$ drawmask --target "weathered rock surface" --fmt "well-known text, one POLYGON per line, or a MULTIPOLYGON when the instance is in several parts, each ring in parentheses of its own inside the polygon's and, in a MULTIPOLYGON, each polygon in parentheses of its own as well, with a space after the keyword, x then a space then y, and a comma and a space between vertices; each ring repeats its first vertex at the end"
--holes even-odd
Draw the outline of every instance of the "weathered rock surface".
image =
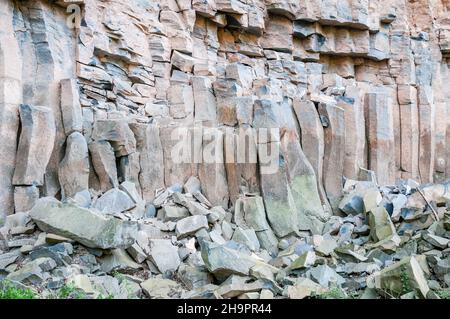
POLYGON ((44 175, 51 156, 55 140, 56 131, 55 124, 55 119, 51 109, 47 107, 27 105, 24 104, 20 106, 21 132, 17 152, 22 155, 17 158, 13 180, 13 185, 35 185, 42 186, 44 182, 44 175))
POLYGON ((36 204, 30 212, 31 217, 42 230, 73 239, 89 247, 106 249, 111 248, 126 248, 130 246, 134 243, 137 229, 135 224, 128 222, 124 222, 114 218, 109 218, 94 212, 87 209, 80 208, 71 204, 63 204, 52 198, 42 198, 36 204))
POLYGON ((445 295, 450 279, 448 274, 450 146, 449 103, 449 38, 448 4, 444 0, 390 1, 193 0, 141 1, 5 1, 0 1, 0 278, 14 278, 36 291, 40 297, 51 297, 69 283, 88 298, 311 298, 350 297, 438 298, 445 295))
POLYGON ((66 153, 64 158, 60 164, 59 173, 59 181, 61 185, 64 198, 68 197, 73 198, 78 193, 89 189, 89 174, 90 168, 88 146, 85 139, 82 134, 78 132, 74 132, 67 138, 66 147, 66 153))

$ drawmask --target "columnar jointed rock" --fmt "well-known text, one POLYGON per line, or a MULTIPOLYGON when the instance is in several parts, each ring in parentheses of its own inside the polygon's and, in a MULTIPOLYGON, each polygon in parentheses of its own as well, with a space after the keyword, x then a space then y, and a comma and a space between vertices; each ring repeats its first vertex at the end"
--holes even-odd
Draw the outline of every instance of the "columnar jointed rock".
POLYGON ((271 157, 276 161, 271 163, 273 170, 272 172, 266 172, 260 168, 260 175, 262 195, 264 200, 267 216, 270 224, 275 233, 278 237, 282 237, 298 231, 298 218, 295 204, 291 189, 288 183, 286 172, 287 168, 284 156, 276 151, 280 149, 279 142, 273 142, 269 143, 259 143, 258 148, 259 156, 267 156, 267 152, 268 148, 273 148, 272 151, 275 157, 271 157))
POLYGON ((67 137, 74 132, 82 132, 83 128, 83 122, 82 111, 80 103, 80 98, 78 90, 78 86, 75 79, 66 79, 61 81, 61 107, 64 130, 67 137))
POLYGON ((295 132, 290 131, 286 131, 282 138, 281 144, 287 167, 288 182, 291 188, 292 194, 295 204, 297 219, 297 225, 300 230, 309 230, 314 234, 321 234, 324 224, 330 216, 324 212, 317 188, 317 183, 314 171, 303 152, 295 132))
POLYGON ((35 106, 22 104, 20 107, 21 131, 17 152, 21 155, 17 158, 13 181, 13 185, 35 185, 42 186, 44 183, 44 175, 51 156, 55 140, 56 130, 55 119, 52 110, 46 107, 40 106, 35 106))
POLYGON ((91 142, 89 145, 89 149, 93 166, 96 174, 100 182, 100 186, 102 191, 106 191, 112 188, 118 187, 118 179, 117 174, 116 159, 113 148, 108 141, 100 141, 98 142, 91 142))
POLYGON ((26 212, 30 210, 34 205, 40 196, 39 188, 36 186, 16 186, 14 189, 14 198, 15 210, 16 214, 20 212, 26 212))
POLYGON ((228 205, 229 197, 226 174, 224 162, 225 162, 224 153, 224 135, 222 130, 205 128, 203 131, 202 158, 202 162, 199 166, 199 179, 200 179, 204 194, 211 203, 215 206, 221 206, 227 209, 228 205))
POLYGON ((164 169, 163 150, 160 138, 160 131, 158 127, 153 125, 136 124, 132 124, 131 128, 136 137, 137 145, 137 149, 139 153, 139 164, 140 169, 139 174, 139 182, 144 200, 151 201, 154 199, 156 190, 164 187, 164 169))
POLYGON ((278 241, 271 228, 267 220, 263 201, 261 197, 241 197, 236 201, 235 208, 235 219, 237 224, 242 227, 249 227, 255 230, 257 236, 261 247, 274 254, 278 252, 278 241), (242 219, 242 224, 240 220, 240 219, 242 219))
POLYGON ((66 154, 63 160, 60 164, 58 177, 62 188, 62 194, 64 198, 69 197, 73 198, 74 195, 78 193, 89 189, 89 173, 90 167, 88 146, 85 139, 82 134, 78 132, 74 132, 67 138, 66 147, 66 154))
POLYGON ((324 157, 324 162, 323 181, 325 190, 328 198, 333 209, 337 208, 338 202, 342 194, 343 184, 343 175, 345 152, 345 125, 344 110, 332 103, 321 103, 319 106, 319 112, 321 116, 324 127, 324 142, 325 146, 324 157))
POLYGON ((7 214, 14 214, 14 208, 12 178, 14 174, 19 126, 19 119, 18 112, 19 106, 23 101, 21 79, 22 81, 22 59, 18 42, 14 35, 13 17, 14 13, 14 4, 9 1, 3 1, 0 5, 0 15, 3 17, 0 20, 0 118, 0 133, 2 140, 0 147, 0 174, 2 177, 0 180, 0 204, 2 208, 0 215, 0 225, 7 214))
POLYGON ((395 153, 391 151, 394 149, 394 138, 393 115, 392 105, 386 93, 368 93, 366 97, 367 131, 367 135, 369 151, 369 168, 377 172, 378 183, 381 185, 392 185, 395 180, 395 153))
POLYGON ((324 146, 324 138, 323 127, 322 125, 314 103, 310 101, 304 101, 294 100, 294 109, 301 128, 301 142, 303 151, 314 170, 316 176, 319 193, 323 204, 328 204, 328 202, 323 185, 323 168, 324 146))

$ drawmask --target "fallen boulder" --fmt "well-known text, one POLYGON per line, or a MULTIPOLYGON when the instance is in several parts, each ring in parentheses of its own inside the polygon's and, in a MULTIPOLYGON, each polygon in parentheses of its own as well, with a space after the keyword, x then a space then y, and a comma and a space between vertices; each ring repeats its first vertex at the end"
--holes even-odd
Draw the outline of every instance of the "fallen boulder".
POLYGON ((48 197, 39 199, 29 215, 41 230, 72 239, 88 247, 93 248, 109 249, 116 248, 127 248, 134 243, 137 232, 137 224, 132 222, 123 221, 115 218, 104 216, 102 214, 70 204, 64 204, 53 198, 48 197))

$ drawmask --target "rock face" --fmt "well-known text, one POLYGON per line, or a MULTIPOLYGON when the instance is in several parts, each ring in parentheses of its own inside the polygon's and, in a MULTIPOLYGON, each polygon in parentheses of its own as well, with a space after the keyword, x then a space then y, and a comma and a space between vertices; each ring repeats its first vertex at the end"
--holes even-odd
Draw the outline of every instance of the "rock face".
POLYGON ((42 198, 36 204, 30 212, 30 216, 42 230, 73 239, 89 247, 106 249, 115 248, 126 248, 132 245, 136 237, 136 233, 137 229, 136 224, 121 221, 117 219, 106 217, 92 211, 69 204, 63 204, 51 198, 42 198))
MULTIPOLYGON (((109 282, 109 290, 142 290, 148 296, 182 296, 182 288, 169 278, 173 275, 201 290, 190 291, 187 297, 234 296, 249 298, 263 296, 311 297, 335 279, 358 274, 346 287, 361 287, 375 266, 383 268, 405 257, 423 253, 443 284, 446 253, 434 252, 448 248, 450 153, 450 70, 450 27, 447 0, 343 0, 164 0, 96 1, 0 0, 0 255, 13 253, 2 259, 2 269, 27 281, 17 269, 16 249, 27 258, 41 254, 32 251, 46 241, 76 241, 79 248, 115 249, 112 253, 92 250, 84 257, 88 272, 71 279, 91 295, 99 295, 97 287, 109 282), (164 277, 147 281, 103 278, 93 275, 98 269, 145 270, 164 277), (347 264, 325 263, 319 258, 342 258, 347 264), (34 221, 18 223, 16 219, 30 211, 34 221), (37 237, 35 226, 50 233, 37 237), (212 282, 210 276, 235 276, 212 282), (292 270, 309 278, 289 277, 292 270), (262 278, 273 284, 262 288, 262 278), (95 256, 103 259, 103 266, 94 261, 95 256), (299 260, 293 269, 287 266, 294 260, 299 260), (320 255, 313 263, 313 251, 320 255), (164 293, 151 291, 158 286, 164 293), (246 278, 257 280, 249 285, 246 278), (198 249, 202 242, 202 259, 198 249)), ((53 278, 37 263, 27 268, 38 280, 56 286, 69 279, 60 274, 53 278)), ((423 283, 405 294, 425 296, 423 283)), ((422 281, 412 260, 407 261, 416 281, 422 281)))
MULTIPOLYGON (((448 177, 448 95, 442 87, 448 78, 448 22, 445 18, 445 5, 439 1, 433 5, 404 3, 370 3, 363 1, 341 5, 320 1, 309 1, 300 4, 292 1, 193 1, 169 1, 167 5, 159 6, 154 2, 121 4, 114 3, 107 9, 94 1, 75 1, 86 23, 77 29, 65 24, 67 2, 39 1, 16 4, 10 1, 2 5, 3 31, 1 90, 3 137, 10 141, 2 152, 5 178, 0 194, 9 214, 13 212, 13 186, 41 186, 44 195, 55 196, 62 187, 63 197, 76 190, 65 189, 68 183, 81 183, 72 177, 59 176, 60 164, 66 154, 70 156, 70 134, 81 133, 89 145, 89 188, 104 192, 127 180, 134 183, 147 202, 153 202, 158 190, 176 183, 183 184, 191 175, 200 177, 204 194, 212 204, 227 208, 246 192, 265 192, 268 178, 251 179, 249 171, 257 168, 260 157, 250 163, 252 143, 240 150, 240 143, 227 143, 228 133, 217 127, 223 125, 236 131, 253 126, 257 137, 261 128, 288 129, 293 143, 299 142, 305 158, 313 168, 321 202, 329 212, 329 200, 335 212, 342 195, 343 177, 356 179, 361 168, 376 172, 381 185, 394 183, 396 177, 417 179, 421 182, 441 181, 448 177), (13 13, 29 7, 39 12, 38 18, 26 15, 20 20, 33 22, 22 37, 13 13), (27 58, 35 46, 37 33, 52 39, 33 61, 27 58), (185 137, 181 163, 171 152, 179 146, 180 136, 185 137), (258 101, 265 101, 262 109, 268 118, 260 122, 258 101), (188 132, 173 138, 175 128, 185 128, 188 132), (21 107, 21 129, 17 115, 20 103, 29 103, 21 107), (37 131, 46 132, 47 138, 39 141, 37 131), (76 50, 61 50, 56 43, 63 38, 62 47, 76 50), (212 144, 209 130, 219 136, 212 144), (33 124, 27 123, 26 113, 33 117, 33 124), (128 16, 136 17, 136 24, 128 20, 128 16), (437 21, 430 30, 428 21, 437 21), (21 72, 24 59, 27 72, 21 72), (216 158, 214 163, 207 162, 208 157, 216 158), (240 158, 246 158, 245 163, 235 162, 240 158), (54 31, 49 25, 59 25, 54 31)), ((84 180, 86 165, 73 165, 69 176, 78 171, 84 180)), ((278 181, 290 180, 289 171, 280 166, 278 181)), ((261 194, 272 216, 273 196, 261 194)), ((302 200, 294 199, 282 211, 289 211, 302 200)), ((288 190, 279 190, 278 197, 287 199, 288 190)), ((282 237, 289 230, 275 227, 282 237)), ((291 188, 292 197, 302 194, 291 188)))

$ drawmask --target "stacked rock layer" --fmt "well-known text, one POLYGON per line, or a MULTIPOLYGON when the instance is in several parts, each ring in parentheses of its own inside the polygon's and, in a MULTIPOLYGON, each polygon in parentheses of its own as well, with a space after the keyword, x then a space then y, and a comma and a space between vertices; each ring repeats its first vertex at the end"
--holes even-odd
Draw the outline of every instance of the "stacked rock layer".
POLYGON ((254 194, 262 196, 268 220, 277 236, 282 237, 305 229, 318 234, 329 216, 338 209, 345 179, 373 180, 375 172, 378 185, 393 185, 397 179, 414 179, 422 183, 442 181, 450 176, 450 135, 449 44, 450 38, 449 3, 445 1, 323 0, 229 0, 87 1, 1 1, 0 8, 0 128, 2 139, 0 147, 0 196, 1 216, 30 210, 38 198, 51 196, 64 200, 81 196, 86 191, 105 193, 125 182, 132 182, 148 207, 165 188, 185 184, 192 175, 199 178, 202 192, 212 206, 235 207, 240 196, 254 194), (262 161, 270 149, 278 150, 276 169, 265 171, 267 163, 262 161), (173 152, 180 143, 189 145, 187 160, 180 162, 173 152), (246 135, 246 161, 236 161, 246 135), (268 128, 271 133, 263 138, 259 132, 268 128), (208 156, 216 159, 211 162, 204 161, 208 156))

